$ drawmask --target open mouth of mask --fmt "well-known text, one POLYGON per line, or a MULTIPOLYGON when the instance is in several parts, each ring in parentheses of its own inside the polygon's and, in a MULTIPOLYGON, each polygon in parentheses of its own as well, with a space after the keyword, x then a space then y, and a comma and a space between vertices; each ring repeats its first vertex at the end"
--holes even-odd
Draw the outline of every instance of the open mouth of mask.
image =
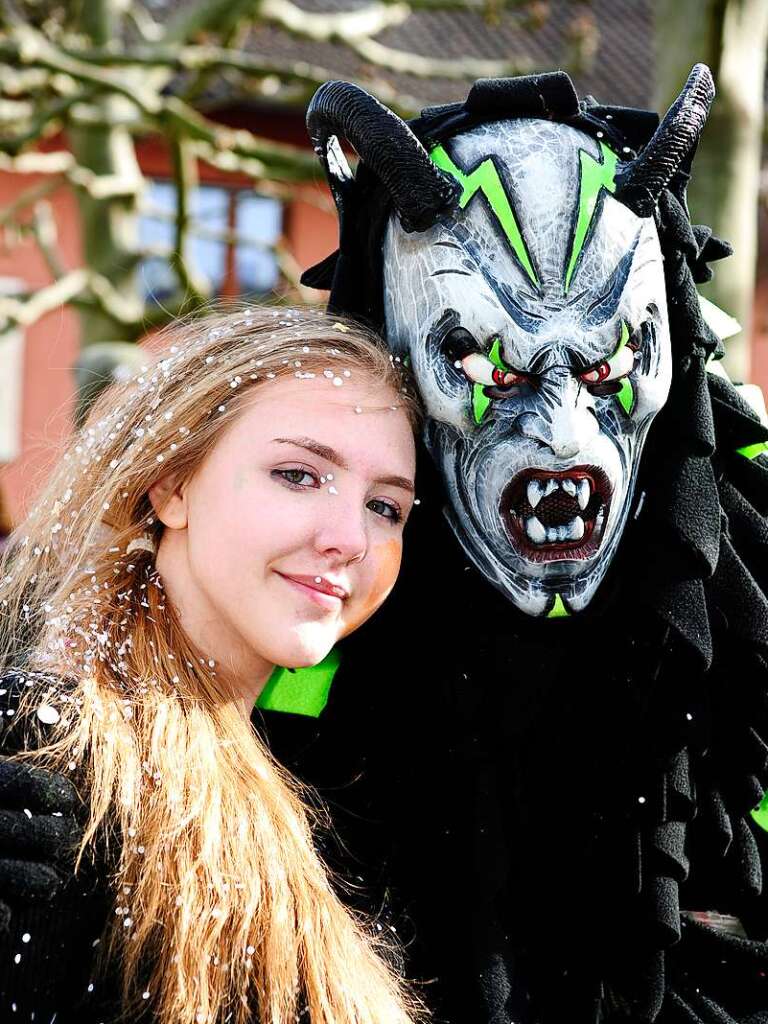
POLYGON ((611 503, 612 489, 605 472, 598 467, 585 465, 559 472, 531 468, 517 474, 503 492, 500 511, 506 529, 512 542, 522 556, 536 563, 588 559, 598 551, 611 503))

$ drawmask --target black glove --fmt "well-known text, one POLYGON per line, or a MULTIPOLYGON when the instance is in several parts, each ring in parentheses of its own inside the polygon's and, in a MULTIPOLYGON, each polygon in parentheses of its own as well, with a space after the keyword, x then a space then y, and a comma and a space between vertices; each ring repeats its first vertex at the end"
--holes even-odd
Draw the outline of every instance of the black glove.
POLYGON ((7 928, 13 904, 35 899, 48 900, 53 898, 72 875, 76 853, 83 832, 76 813, 82 814, 83 805, 75 787, 68 778, 25 763, 0 757, 0 929, 7 928))

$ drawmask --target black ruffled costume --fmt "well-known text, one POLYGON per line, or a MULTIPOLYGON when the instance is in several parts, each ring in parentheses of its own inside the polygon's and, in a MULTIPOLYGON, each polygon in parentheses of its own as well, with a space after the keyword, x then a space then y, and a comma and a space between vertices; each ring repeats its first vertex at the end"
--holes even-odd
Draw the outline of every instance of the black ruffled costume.
MULTIPOLYGON (((686 166, 661 195, 656 213, 665 265, 674 368, 670 399, 652 425, 644 453, 633 511, 612 568, 587 611, 569 619, 539 621, 522 616, 470 566, 443 521, 440 483, 430 465, 423 465, 401 583, 380 617, 348 640, 343 669, 322 719, 299 741, 294 720, 269 722, 277 752, 322 789, 367 883, 377 878, 396 926, 406 928, 412 974, 430 982, 424 993, 440 1019, 456 1024, 590 1024, 597 1021, 672 1024, 761 1024, 768 1021, 768 907, 762 881, 768 864, 768 836, 750 814, 768 785, 768 458, 737 451, 768 440, 768 433, 734 387, 704 369, 721 344, 702 319, 695 284, 709 277, 708 263, 729 251, 705 229, 691 226, 685 206, 686 166), (727 914, 726 930, 694 912, 727 914)), ((607 144, 639 150, 658 124, 654 114, 582 103, 575 113, 561 83, 541 89, 541 77, 475 87, 466 104, 431 110, 410 125, 421 140, 435 143, 474 124, 500 117, 549 116, 606 137, 607 144)), ((382 327, 381 239, 390 201, 364 164, 344 195, 340 251, 304 277, 308 284, 332 286, 331 306, 382 327)))

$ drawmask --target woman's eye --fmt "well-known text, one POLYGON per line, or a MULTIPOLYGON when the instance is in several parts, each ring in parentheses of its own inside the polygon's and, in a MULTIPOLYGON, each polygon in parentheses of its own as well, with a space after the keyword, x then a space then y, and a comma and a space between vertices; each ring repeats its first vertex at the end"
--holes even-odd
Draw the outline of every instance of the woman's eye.
POLYGON ((491 387, 508 387, 524 383, 528 380, 527 376, 509 369, 500 368, 485 356, 477 352, 473 352, 462 359, 461 364, 463 370, 467 377, 475 383, 491 387))
POLYGON ((605 360, 579 375, 579 379, 587 384, 600 384, 620 379, 628 375, 634 367, 635 350, 629 345, 624 345, 611 359, 605 360))
POLYGON ((396 504, 385 501, 381 499, 373 499, 367 503, 367 508, 383 518, 389 519, 394 523, 399 523, 402 519, 402 511, 396 504))
POLYGON ((307 470, 302 468, 290 468, 288 469, 274 470, 272 474, 277 476, 292 486, 301 487, 309 487, 316 486, 318 482, 314 474, 307 470))

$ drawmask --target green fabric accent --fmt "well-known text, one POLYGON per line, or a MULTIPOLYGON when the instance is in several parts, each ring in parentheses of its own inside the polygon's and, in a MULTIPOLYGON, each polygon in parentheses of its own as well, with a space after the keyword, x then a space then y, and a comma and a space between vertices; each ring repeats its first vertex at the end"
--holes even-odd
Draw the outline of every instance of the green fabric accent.
POLYGON ((764 442, 760 442, 753 444, 736 449, 737 453, 751 460, 768 451, 768 443, 764 442))
POLYGON ((275 668, 256 702, 256 707, 263 709, 316 717, 320 715, 327 703, 332 682, 340 663, 340 655, 335 648, 317 665, 293 670, 280 667, 275 668))
POLYGON ((560 594, 558 593, 555 598, 554 604, 551 609, 547 614, 547 618, 556 618, 567 617, 571 614, 566 607, 560 594))
POLYGON ((484 385, 476 382, 473 384, 472 397, 472 402, 474 419, 476 424, 480 425, 492 400, 486 396, 484 392, 484 385))
POLYGON ((580 149, 580 174, 579 207, 577 221, 571 248, 571 253, 565 279, 565 291, 568 292, 576 264, 584 246, 594 215, 598 198, 602 189, 612 193, 616 191, 615 174, 618 157, 603 143, 599 143, 602 159, 599 163, 586 151, 580 149))
POLYGON ((534 285, 538 286, 539 282, 531 262, 523 237, 496 167, 491 158, 486 159, 473 171, 467 175, 453 162, 442 145, 438 145, 430 152, 430 158, 437 167, 451 175, 461 186, 463 191, 459 201, 460 208, 464 209, 477 192, 484 194, 503 230, 519 262, 534 285))
POLYGON ((764 794, 760 804, 751 810, 750 815, 757 825, 764 830, 768 832, 768 791, 764 794))

